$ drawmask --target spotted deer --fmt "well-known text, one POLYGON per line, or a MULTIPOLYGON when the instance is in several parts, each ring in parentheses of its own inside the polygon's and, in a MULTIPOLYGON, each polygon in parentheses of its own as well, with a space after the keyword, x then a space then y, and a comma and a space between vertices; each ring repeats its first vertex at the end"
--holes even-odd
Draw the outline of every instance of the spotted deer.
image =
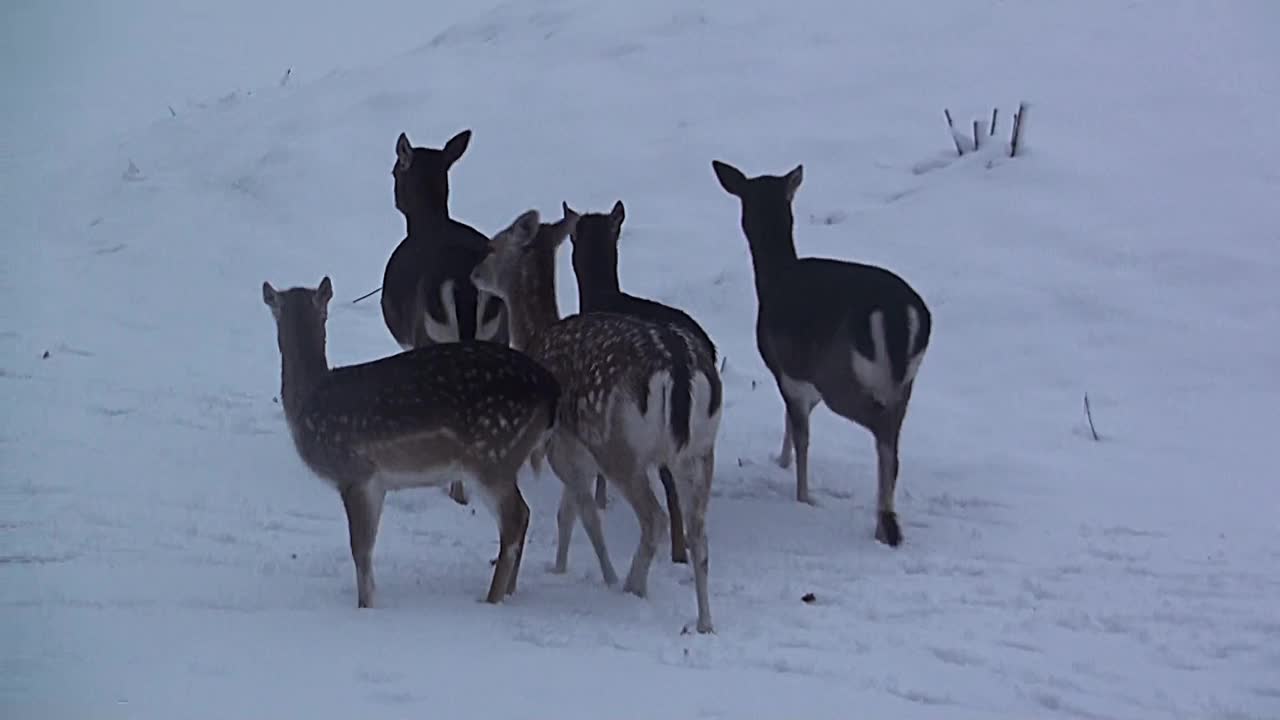
POLYGON ((751 179, 727 163, 712 161, 713 170, 724 190, 740 199, 742 228, 752 257, 758 306, 756 329, 759 354, 774 377, 785 404, 783 443, 776 460, 783 468, 790 467, 794 448, 797 501, 811 503, 808 479, 809 418, 818 402, 871 432, 875 439, 878 461, 877 540, 895 548, 903 540, 893 505, 899 467, 899 437, 916 376, 931 337, 931 314, 921 296, 901 277, 882 267, 824 258, 799 258, 794 245, 792 203, 802 180, 803 167, 798 165, 785 176, 762 175, 751 179))
POLYGON ((489 238, 472 227, 449 217, 449 171, 469 145, 471 130, 464 130, 449 140, 442 149, 413 147, 403 132, 396 143, 396 160, 393 168, 395 205, 406 219, 406 236, 389 257, 384 273, 381 301, 384 319, 392 335, 404 350, 431 344, 476 339, 507 343, 506 315, 500 300, 486 293, 478 293, 468 276, 482 255, 489 238))
POLYGON ((493 604, 515 591, 530 511, 517 486, 517 471, 535 446, 545 443, 554 424, 560 385, 550 373, 524 355, 497 343, 473 341, 426 346, 362 364, 329 368, 326 352, 327 307, 334 291, 327 276, 316 289, 297 287, 280 291, 263 282, 263 299, 275 318, 282 370, 281 399, 296 451, 309 469, 338 490, 346 511, 360 608, 372 607, 375 587, 372 557, 386 491, 442 484, 459 476, 477 488, 498 521, 501 549, 486 600, 493 604))
MULTIPOLYGON (((566 218, 574 218, 574 230, 570 237, 572 244, 572 264, 577 281, 580 312, 615 312, 644 318, 652 321, 679 326, 695 337, 715 363, 718 351, 706 331, 684 311, 652 300, 628 294, 620 289, 618 269, 618 245, 626 208, 619 199, 609 213, 577 213, 564 203, 562 208, 566 218)), ((687 553, 678 493, 669 468, 662 466, 658 472, 665 492, 670 520, 671 556, 674 563, 687 563, 687 553)), ((605 482, 603 477, 597 477, 596 500, 600 508, 605 506, 605 482)))
POLYGON ((547 298, 555 297, 554 257, 559 241, 539 244, 539 213, 531 209, 491 240, 488 254, 472 273, 476 286, 503 297, 511 314, 512 340, 554 375, 561 385, 556 427, 547 446, 549 463, 564 485, 558 515, 558 544, 554 571, 565 573, 573 528, 579 517, 595 551, 605 583, 612 586, 618 579, 605 545, 599 512, 590 493, 593 479, 602 473, 627 500, 638 518, 641 534, 623 589, 640 597, 646 596, 648 575, 660 535, 666 530, 667 518, 650 485, 648 469, 666 465, 680 486, 695 583, 698 632, 713 631, 708 595, 708 549, 705 523, 714 466, 714 448, 721 415, 722 386, 713 359, 693 337, 681 329, 631 316, 611 313, 582 313, 562 319, 547 298), (533 276, 530 267, 544 268, 533 276))

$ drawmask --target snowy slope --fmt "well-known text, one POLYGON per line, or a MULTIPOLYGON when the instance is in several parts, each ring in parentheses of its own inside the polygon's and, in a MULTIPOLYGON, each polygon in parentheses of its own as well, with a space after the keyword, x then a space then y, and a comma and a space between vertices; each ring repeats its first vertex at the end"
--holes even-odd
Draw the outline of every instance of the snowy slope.
MULTIPOLYGON (((1280 147, 1273 122, 1280 107, 1280 9, 1270 2, 842 2, 835 0, 609 3, 580 0, 436 5, 380 0, 357 15, 235 2, 209 9, 131 0, 61 36, 63 3, 11 5, 4 82, 23 109, 6 108, 1 208, 7 229, 0 290, 0 714, 7 718, 507 717, 1280 718, 1280 498, 1271 445, 1280 422, 1280 147), (587 211, 626 201, 622 286, 685 308, 705 325, 727 355, 726 404, 710 518, 715 637, 679 635, 695 611, 689 568, 656 561, 646 601, 606 589, 580 532, 565 576, 550 575, 558 483, 550 474, 522 481, 533 515, 519 595, 500 607, 481 604, 497 537, 491 518, 428 490, 390 496, 375 557, 381 608, 358 612, 341 502, 296 459, 278 403, 279 357, 259 284, 313 286, 328 273, 338 293, 329 320, 330 361, 341 365, 395 352, 375 301, 347 302, 375 286, 404 225, 392 206, 390 170, 397 133, 435 147, 464 126, 476 135, 452 174, 454 214, 492 233, 532 206, 556 217, 561 200, 587 211), (781 403, 753 345, 754 296, 736 202, 713 179, 713 157, 755 174, 806 166, 795 209, 800 252, 884 263, 914 282, 934 310, 935 331, 905 430, 898 508, 907 542, 895 551, 874 543, 874 454, 867 434, 821 409, 814 416, 812 477, 821 507, 795 504, 793 475, 769 462, 781 439, 781 403), (1030 99, 1026 155, 953 158, 940 109, 964 121, 1030 99), (56 54, 42 38, 82 37, 83 56, 56 54), (1081 402, 1088 391, 1101 443, 1090 438, 1081 402)), ((630 510, 615 503, 605 519, 615 563, 628 557, 638 532, 630 510)), ((576 286, 562 250, 562 308, 575 308, 576 286)))

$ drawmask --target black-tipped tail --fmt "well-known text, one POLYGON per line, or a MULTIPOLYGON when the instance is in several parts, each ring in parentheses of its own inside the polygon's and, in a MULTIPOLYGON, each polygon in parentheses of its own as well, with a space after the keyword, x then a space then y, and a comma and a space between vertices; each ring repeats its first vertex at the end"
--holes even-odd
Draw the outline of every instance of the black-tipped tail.
POLYGON ((663 324, 660 333, 661 341, 666 348, 671 358, 671 368, 672 386, 670 412, 670 431, 678 449, 682 449, 688 444, 690 437, 692 406, 692 373, 694 362, 688 344, 680 334, 672 328, 663 324))

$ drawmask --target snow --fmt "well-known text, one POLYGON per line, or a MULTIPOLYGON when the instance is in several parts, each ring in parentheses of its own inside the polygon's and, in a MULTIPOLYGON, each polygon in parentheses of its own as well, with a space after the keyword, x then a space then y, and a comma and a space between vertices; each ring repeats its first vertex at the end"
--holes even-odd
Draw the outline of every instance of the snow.
MULTIPOLYGON (((1003 3, 722 2, 372 2, 344 10, 301 3, 76 3, 20 1, 5 5, 3 191, 6 256, 0 270, 0 715, 9 718, 455 717, 1172 718, 1280 718, 1280 503, 1271 444, 1280 420, 1280 187, 1278 6, 1268 2, 1003 3), (328 343, 334 365, 397 352, 374 301, 348 302, 375 287, 404 226, 391 201, 395 137, 435 146, 466 126, 476 135, 451 175, 454 215, 494 233, 526 209, 600 211, 625 201, 622 287, 683 307, 702 322, 727 356, 726 402, 709 523, 714 637, 679 634, 695 613, 691 570, 658 559, 644 600, 604 588, 583 532, 576 533, 568 576, 551 575, 559 483, 549 474, 521 479, 533 513, 519 593, 500 607, 481 604, 497 539, 488 514, 425 490, 390 495, 375 556, 380 608, 358 612, 341 502, 296 459, 278 403, 279 355, 259 287, 335 282, 328 343), (907 541, 895 551, 874 542, 874 452, 868 434, 820 408, 814 415, 811 479, 820 507, 794 503, 794 475, 769 461, 781 443, 782 404, 755 349, 753 285, 736 202, 715 183, 710 160, 727 160, 751 175, 806 166, 795 209, 800 252, 882 263, 912 281, 934 310, 934 332, 904 431, 898 509, 907 541), (999 105, 1002 144, 1018 101, 1031 103, 1020 157, 1007 159, 995 143, 956 159, 941 108, 966 128, 999 105), (1087 392, 1100 442, 1091 438, 1082 407, 1087 392)), ((614 562, 627 558, 638 534, 632 512, 618 501, 605 517, 614 562)), ((560 252, 562 309, 577 306, 567 250, 560 252)))

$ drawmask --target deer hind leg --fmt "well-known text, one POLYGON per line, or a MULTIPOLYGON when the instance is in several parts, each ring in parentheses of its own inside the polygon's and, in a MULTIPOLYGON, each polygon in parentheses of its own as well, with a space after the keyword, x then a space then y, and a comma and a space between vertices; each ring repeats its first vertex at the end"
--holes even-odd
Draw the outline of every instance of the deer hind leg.
POLYGON ((495 513, 499 522, 500 550, 486 602, 497 603, 514 592, 521 562, 530 513, 528 506, 520 492, 513 476, 503 479, 501 494, 495 493, 495 513))
POLYGON ((678 469, 682 477, 688 480, 689 495, 686 499, 688 537, 693 567, 698 612, 696 626, 698 633, 714 633, 710 610, 708 585, 709 559, 706 526, 706 517, 714 471, 714 449, 701 456, 682 461, 678 469))
POLYGON ((875 429, 878 472, 877 520, 875 536, 877 540, 891 547, 899 547, 903 538, 896 515, 895 504, 896 485, 899 472, 899 441, 901 425, 904 419, 910 392, 909 386, 899 403, 886 409, 885 421, 875 429))
POLYGON ((788 435, 784 435, 784 451, 786 447, 786 437, 790 437, 794 444, 796 475, 796 501, 808 504, 814 504, 809 489, 808 459, 809 439, 809 422, 812 411, 820 399, 817 389, 809 383, 797 381, 780 374, 778 378, 778 383, 786 408, 787 425, 788 435))
POLYGON ((605 477, 601 474, 596 476, 595 499, 597 506, 601 509, 607 508, 607 485, 605 477))
POLYGON ((348 485, 341 493, 348 521, 350 547, 355 567, 359 609, 373 607, 375 589, 375 582, 372 564, 372 558, 386 491, 376 481, 365 479, 348 485))
POLYGON ((688 562, 687 544, 682 510, 677 487, 671 471, 666 465, 659 467, 659 476, 665 492, 668 513, 670 520, 671 558, 673 563, 684 564, 688 562))
POLYGON ((668 520, 651 486, 648 475, 641 469, 636 469, 622 479, 619 485, 637 517, 640 527, 640 537, 623 590, 644 598, 647 594, 647 580, 652 561, 657 551, 658 539, 667 529, 668 520))
POLYGON ((556 562, 552 572, 563 573, 567 571, 568 552, 575 518, 580 518, 599 561, 603 580, 607 585, 615 585, 618 579, 606 547, 599 512, 592 500, 590 488, 591 478, 596 476, 599 470, 589 450, 566 432, 558 432, 549 447, 548 460, 554 473, 561 479, 563 486, 560 508, 558 515, 558 538, 556 562))

